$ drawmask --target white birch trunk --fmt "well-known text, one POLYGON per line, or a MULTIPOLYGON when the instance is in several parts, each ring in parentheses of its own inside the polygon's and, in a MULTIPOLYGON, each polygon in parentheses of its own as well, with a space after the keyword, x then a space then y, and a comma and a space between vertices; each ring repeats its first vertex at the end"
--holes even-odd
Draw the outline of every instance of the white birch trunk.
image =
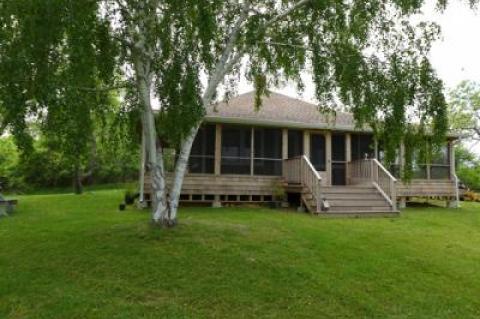
POLYGON ((146 154, 146 145, 144 127, 144 121, 142 116, 142 129, 141 146, 139 174, 139 208, 144 208, 145 206, 144 186, 145 184, 145 176, 146 154))
MULTIPOLYGON (((155 224, 168 224, 168 206, 166 192, 166 185, 164 175, 163 156, 161 147, 157 147, 157 135, 154 116, 151 104, 151 80, 152 76, 149 72, 149 66, 139 56, 135 60, 135 68, 137 79, 137 86, 140 100, 143 106, 143 130, 145 137, 145 144, 148 156, 148 162, 150 170, 152 187, 152 219, 155 224)), ((142 46, 138 49, 142 50, 142 46)))
POLYGON ((182 143, 177 161, 175 167, 174 179, 172 185, 169 196, 169 218, 176 223, 179 200, 183 183, 184 178, 186 171, 191 150, 194 140, 198 131, 199 126, 192 129, 186 139, 182 143))
POLYGON ((155 127, 155 122, 153 112, 150 106, 145 108, 145 131, 146 143, 148 151, 149 163, 152 187, 152 203, 153 213, 152 218, 154 223, 162 225, 164 224, 168 224, 168 206, 166 192, 166 187, 163 163, 163 155, 161 147, 157 147, 157 135, 155 127))

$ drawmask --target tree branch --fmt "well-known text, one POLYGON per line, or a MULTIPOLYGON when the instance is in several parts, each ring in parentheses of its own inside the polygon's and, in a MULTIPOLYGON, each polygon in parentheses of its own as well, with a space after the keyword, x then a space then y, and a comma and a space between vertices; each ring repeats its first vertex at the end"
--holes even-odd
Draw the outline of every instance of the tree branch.
MULTIPOLYGON (((227 72, 231 70, 235 64, 239 62, 245 53, 245 48, 240 48, 233 57, 230 57, 239 34, 241 27, 247 18, 249 10, 249 2, 245 0, 243 11, 241 16, 237 21, 232 29, 232 31, 229 36, 229 39, 220 59, 215 67, 215 71, 209 82, 203 98, 205 105, 205 102, 209 103, 214 93, 216 88, 227 72)), ((312 0, 302 0, 266 22, 262 29, 265 30, 274 24, 287 16, 294 11, 310 2, 312 0)))
POLYGON ((265 25, 264 24, 264 29, 266 29, 278 21, 282 20, 283 18, 287 16, 294 11, 312 1, 313 0, 302 0, 298 2, 298 3, 287 9, 283 12, 272 18, 271 20, 267 21, 265 25))
POLYGON ((234 48, 236 40, 237 40, 242 26, 246 20, 248 16, 248 10, 250 5, 248 1, 245 1, 242 11, 240 16, 233 27, 228 38, 226 46, 223 52, 214 69, 213 75, 210 77, 208 85, 203 97, 204 104, 208 104, 212 98, 215 92, 216 88, 224 76, 226 72, 226 66, 228 62, 230 56, 234 48))

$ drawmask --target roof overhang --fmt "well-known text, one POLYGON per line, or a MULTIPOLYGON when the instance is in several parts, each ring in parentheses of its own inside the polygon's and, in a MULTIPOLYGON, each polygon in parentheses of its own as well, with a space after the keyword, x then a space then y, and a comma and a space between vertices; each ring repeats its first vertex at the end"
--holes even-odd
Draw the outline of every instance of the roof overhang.
MULTIPOLYGON (((245 117, 227 117, 207 115, 204 119, 205 122, 210 123, 222 123, 227 124, 248 125, 272 127, 276 127, 298 129, 325 130, 349 132, 370 133, 374 131, 370 128, 356 128, 349 125, 332 125, 325 123, 320 123, 316 124, 290 121, 279 121, 264 119, 256 119, 245 117)), ((446 135, 448 139, 461 139, 462 135, 454 131, 449 131, 446 135)))
POLYGON ((368 128, 362 129, 355 128, 349 125, 331 125, 327 123, 320 123, 316 124, 300 122, 288 121, 279 121, 264 119, 257 119, 237 117, 229 117, 213 116, 209 115, 204 118, 204 122, 215 123, 235 124, 244 125, 253 125, 275 127, 289 128, 300 129, 313 129, 339 131, 362 132, 372 132, 372 129, 368 128))

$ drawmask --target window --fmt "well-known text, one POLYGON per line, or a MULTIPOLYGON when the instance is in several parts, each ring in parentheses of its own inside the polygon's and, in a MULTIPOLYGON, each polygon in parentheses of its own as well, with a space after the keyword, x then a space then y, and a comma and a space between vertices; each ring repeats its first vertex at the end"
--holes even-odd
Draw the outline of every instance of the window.
POLYGON ((251 173, 250 166, 251 168, 251 127, 224 126, 222 130, 222 147, 221 170, 221 174, 240 174, 247 175, 251 173))
POLYGON ((430 179, 450 179, 450 168, 449 149, 448 144, 443 146, 440 150, 432 155, 432 159, 430 167, 430 179))
POLYGON ((254 175, 282 175, 282 132, 280 129, 262 128, 254 128, 254 175))
POLYGON ((355 134, 351 136, 351 152, 352 160, 365 159, 365 154, 370 158, 375 158, 374 150, 374 146, 373 135, 359 134, 355 134))
POLYGON ((304 154, 303 145, 303 131, 299 130, 288 130, 288 158, 291 158, 303 155, 304 154))
POLYGON ((189 160, 189 173, 199 173, 212 174, 214 173, 215 151, 215 125, 206 125, 201 127, 198 131, 197 135, 192 146, 191 153, 189 160))
POLYGON ((310 159, 312 164, 317 171, 326 171, 326 161, 325 140, 325 136, 320 134, 312 134, 310 137, 310 159))

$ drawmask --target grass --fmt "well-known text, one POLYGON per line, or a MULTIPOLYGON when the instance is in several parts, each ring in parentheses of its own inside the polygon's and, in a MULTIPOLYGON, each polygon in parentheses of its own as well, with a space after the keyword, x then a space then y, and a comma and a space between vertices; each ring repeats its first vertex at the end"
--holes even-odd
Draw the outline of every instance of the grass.
POLYGON ((480 204, 464 204, 462 209, 450 210, 443 208, 410 208, 396 219, 321 219, 302 214, 279 212, 267 209, 231 208, 218 209, 190 208, 181 210, 179 227, 169 230, 159 230, 148 225, 149 214, 132 209, 121 213, 116 209, 124 194, 118 190, 103 190, 81 195, 38 195, 19 197, 21 203, 15 215, 0 220, 0 318, 320 318, 325 317, 348 318, 479 318, 480 309, 480 204))

